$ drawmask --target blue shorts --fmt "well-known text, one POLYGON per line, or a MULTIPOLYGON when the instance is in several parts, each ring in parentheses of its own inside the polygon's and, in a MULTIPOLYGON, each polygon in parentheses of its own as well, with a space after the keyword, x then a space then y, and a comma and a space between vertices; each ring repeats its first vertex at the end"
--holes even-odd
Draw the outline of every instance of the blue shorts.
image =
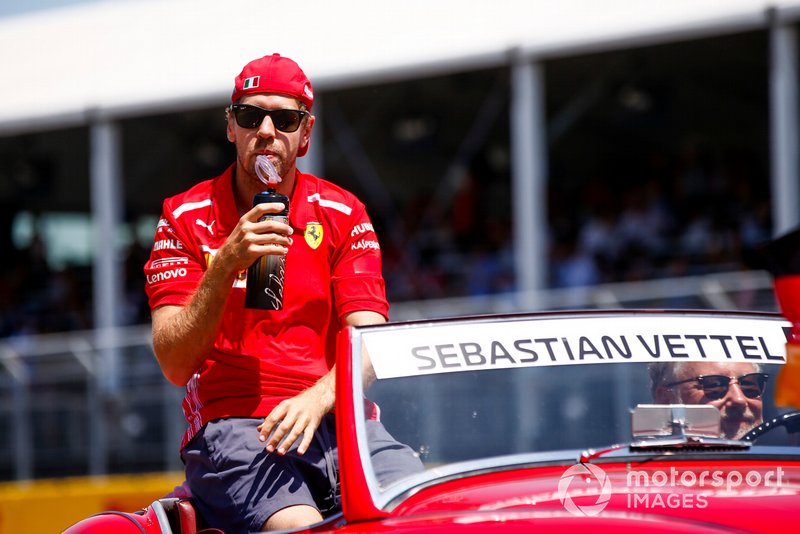
MULTIPOLYGON (((263 418, 227 418, 210 421, 183 449, 181 455, 186 467, 186 479, 197 507, 209 526, 222 529, 227 533, 259 532, 266 521, 272 514, 288 506, 305 505, 317 508, 324 517, 339 511, 338 464, 334 418, 333 414, 327 414, 317 431, 311 445, 304 455, 299 455, 294 452, 299 444, 299 439, 285 455, 267 454, 256 427, 263 422, 263 418)), ((423 465, 413 450, 393 439, 379 421, 367 421, 367 431, 374 468, 380 484, 387 484, 403 476, 424 470, 423 465)))

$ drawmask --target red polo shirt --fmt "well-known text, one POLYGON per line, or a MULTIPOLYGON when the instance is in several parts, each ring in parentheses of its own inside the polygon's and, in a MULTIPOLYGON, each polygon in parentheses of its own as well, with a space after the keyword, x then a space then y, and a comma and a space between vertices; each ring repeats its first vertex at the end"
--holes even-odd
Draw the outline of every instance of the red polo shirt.
MULTIPOLYGON (((183 447, 208 420, 229 416, 265 417, 278 403, 305 390, 331 369, 335 358, 335 338, 345 316, 352 312, 366 310, 388 316, 378 241, 363 204, 352 194, 329 182, 298 171, 290 202, 290 223, 294 230, 285 265, 284 305, 281 311, 252 310, 244 307, 246 271, 234 282, 213 347, 193 378, 189 381, 183 407, 189 426, 182 442, 183 447)), ((232 167, 215 179, 203 182, 165 201, 149 261, 145 264, 146 288, 151 309, 164 305, 185 305, 195 291, 207 267, 240 219, 233 196, 232 167)))

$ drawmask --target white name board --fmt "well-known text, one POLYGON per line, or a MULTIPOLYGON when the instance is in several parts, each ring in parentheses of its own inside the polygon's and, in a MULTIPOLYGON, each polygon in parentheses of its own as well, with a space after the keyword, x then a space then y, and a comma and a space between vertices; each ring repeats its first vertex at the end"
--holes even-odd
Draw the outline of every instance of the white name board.
POLYGON ((438 323, 365 331, 361 335, 379 379, 429 374, 505 368, 606 363, 672 361, 722 361, 779 364, 785 363, 787 333, 790 326, 789 321, 746 317, 634 315, 626 316, 563 317, 558 318, 438 323))

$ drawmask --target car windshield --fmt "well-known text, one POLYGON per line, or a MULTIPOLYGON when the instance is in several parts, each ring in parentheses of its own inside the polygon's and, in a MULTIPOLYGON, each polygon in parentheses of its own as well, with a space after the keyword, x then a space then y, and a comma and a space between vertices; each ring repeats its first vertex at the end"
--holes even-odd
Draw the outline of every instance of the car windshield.
MULTIPOLYGON (((719 440, 740 440, 751 428, 788 410, 773 405, 776 378, 783 366, 788 323, 779 317, 711 314, 585 313, 468 320, 387 327, 364 331, 360 337, 371 358, 377 377, 365 390, 356 392, 377 404, 380 410, 373 410, 369 401, 362 417, 369 418, 379 413, 384 426, 397 440, 415 449, 426 468, 424 476, 478 469, 504 462, 575 462, 582 451, 632 443, 632 410, 641 404, 714 405, 720 412, 719 440)), ((758 445, 791 445, 792 437, 782 428, 759 437, 758 445)))

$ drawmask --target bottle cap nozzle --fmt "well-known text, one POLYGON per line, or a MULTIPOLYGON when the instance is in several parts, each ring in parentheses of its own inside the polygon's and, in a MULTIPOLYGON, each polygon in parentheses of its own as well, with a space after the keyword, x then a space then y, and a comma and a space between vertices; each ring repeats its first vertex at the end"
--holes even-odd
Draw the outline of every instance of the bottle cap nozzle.
POLYGON ((269 187, 275 189, 282 180, 275 167, 266 155, 260 154, 256 156, 255 173, 261 181, 269 187))

